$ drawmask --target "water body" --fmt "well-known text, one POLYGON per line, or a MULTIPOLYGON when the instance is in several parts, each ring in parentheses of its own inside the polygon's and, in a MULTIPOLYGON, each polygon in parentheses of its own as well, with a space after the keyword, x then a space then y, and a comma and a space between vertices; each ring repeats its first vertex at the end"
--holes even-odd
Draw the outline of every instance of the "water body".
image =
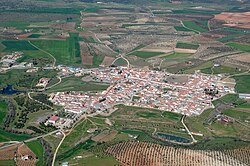
POLYGON ((21 93, 24 91, 14 90, 12 86, 13 85, 8 85, 7 87, 2 89, 0 92, 0 94, 12 95, 17 93, 21 93))
POLYGON ((182 143, 190 143, 190 140, 187 139, 182 137, 172 135, 163 133, 156 133, 157 136, 163 139, 164 139, 177 142, 182 143))

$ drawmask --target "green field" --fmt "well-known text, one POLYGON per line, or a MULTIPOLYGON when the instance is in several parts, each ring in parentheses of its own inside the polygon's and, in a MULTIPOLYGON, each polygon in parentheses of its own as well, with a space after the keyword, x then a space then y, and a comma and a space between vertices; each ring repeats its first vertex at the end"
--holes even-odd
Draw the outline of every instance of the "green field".
POLYGON ((177 113, 170 112, 166 111, 165 110, 162 114, 163 117, 169 119, 179 121, 180 120, 182 115, 177 113))
POLYGON ((235 88, 238 93, 250 93, 250 75, 242 75, 240 76, 233 76, 233 77, 236 81, 236 86, 235 88))
POLYGON ((128 55, 134 55, 141 58, 146 58, 144 59, 149 58, 156 56, 158 56, 166 53, 162 52, 148 52, 140 51, 136 51, 128 55))
POLYGON ((30 42, 21 40, 19 41, 2 41, 2 43, 6 48, 2 51, 6 52, 15 51, 20 51, 29 50, 33 51, 34 50, 38 50, 30 44, 28 43, 30 42))
POLYGON ((239 95, 237 94, 228 94, 218 99, 213 101, 212 103, 215 105, 217 105, 219 103, 229 103, 227 104, 232 103, 238 102, 236 101, 239 100, 239 95))
POLYGON ((58 159, 59 161, 67 159, 72 156, 73 156, 83 150, 87 150, 92 147, 95 143, 95 142, 91 140, 88 140, 86 141, 82 143, 81 143, 75 147, 67 151, 59 156, 58 156, 57 160, 58 159))
POLYGON ((0 165, 3 166, 16 166, 16 165, 14 160, 0 160, 0 165))
POLYGON ((174 26, 175 30, 178 31, 185 31, 183 32, 187 31, 185 32, 191 32, 193 31, 182 26, 174 26))
POLYGON ((176 48, 189 49, 194 49, 194 50, 198 49, 199 45, 198 44, 186 43, 181 42, 177 42, 176 47, 176 48))
POLYGON ((104 84, 103 84, 95 82, 83 82, 80 77, 67 77, 69 78, 64 78, 60 84, 48 90, 50 92, 68 91, 99 91, 106 90, 109 86, 110 85, 104 84))
MULTIPOLYGON (((87 130, 90 128, 94 128, 95 126, 88 120, 83 120, 85 121, 81 121, 72 131, 69 135, 67 135, 64 141, 60 147, 59 152, 59 159, 62 160, 68 156, 73 155, 70 153, 74 153, 74 149, 73 151, 69 151, 75 146, 76 146, 79 141, 80 140, 88 135, 87 130)), ((85 148, 84 144, 83 145, 85 148)))
POLYGON ((14 27, 18 29, 23 29, 27 28, 30 24, 31 23, 24 22, 20 22, 14 21, 16 22, 0 22, 0 27, 14 27))
POLYGON ((4 131, 5 130, 0 129, 0 142, 13 141, 21 141, 26 140, 30 138, 32 137, 30 135, 22 134, 16 134, 4 131))
POLYGON ((128 65, 126 60, 122 59, 124 58, 120 58, 116 60, 113 64, 117 66, 123 66, 128 65))
POLYGON ((228 110, 223 110, 223 114, 224 114, 226 115, 242 121, 249 120, 250 118, 250 112, 245 112, 235 109, 226 109, 228 110))
POLYGON ((38 162, 35 164, 38 166, 43 166, 44 164, 43 165, 44 154, 44 150, 42 145, 38 140, 34 140, 36 141, 28 142, 26 144, 35 154, 37 158, 38 156, 38 162))
POLYGON ((237 49, 242 50, 240 51, 250 52, 250 45, 248 44, 243 44, 231 42, 226 44, 227 45, 237 49))
POLYGON ((175 52, 175 53, 165 56, 162 58, 169 59, 175 59, 173 60, 183 59, 187 58, 193 54, 185 53, 181 53, 175 52))
POLYGON ((184 21, 183 23, 187 28, 200 32, 206 32, 209 31, 205 29, 196 24, 195 22, 191 21, 184 21))
POLYGON ((237 74, 245 71, 240 70, 240 72, 238 68, 237 68, 226 66, 220 66, 218 67, 212 67, 201 69, 201 72, 207 74, 212 74, 212 70, 213 70, 213 74, 220 74, 224 73, 229 74, 237 74))
POLYGON ((8 111, 8 106, 6 102, 2 100, 0 100, 0 125, 2 126, 4 122, 6 115, 8 111))
POLYGON ((36 45, 37 47, 46 51, 53 55, 56 59, 57 60, 57 64, 72 65, 79 65, 81 64, 80 49, 79 42, 78 44, 79 39, 78 34, 72 33, 70 33, 70 37, 66 40, 38 40, 32 41, 32 44, 36 45))
POLYGON ((158 114, 153 112, 149 112, 143 111, 145 112, 137 112, 136 115, 140 117, 147 118, 157 118, 158 116, 158 114))

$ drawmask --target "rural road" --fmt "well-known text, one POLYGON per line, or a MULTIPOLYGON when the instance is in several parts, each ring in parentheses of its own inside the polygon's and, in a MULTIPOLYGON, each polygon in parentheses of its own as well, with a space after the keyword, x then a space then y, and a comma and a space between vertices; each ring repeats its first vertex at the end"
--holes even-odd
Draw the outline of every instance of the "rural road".
POLYGON ((0 147, 0 149, 2 149, 6 148, 10 146, 12 146, 16 144, 18 144, 24 142, 24 143, 33 141, 43 137, 45 137, 55 133, 59 131, 60 130, 56 130, 54 131, 53 131, 49 133, 35 137, 22 141, 15 141, 1 142, 2 143, 10 143, 10 144, 3 146, 0 147))
POLYGON ((52 57, 53 59, 52 67, 55 68, 56 60, 56 59, 53 55, 42 49, 38 47, 29 41, 28 40, 29 44, 30 44, 34 47, 43 52, 52 57))
POLYGON ((181 120, 181 122, 188 133, 191 137, 192 139, 192 143, 196 143, 197 141, 193 136, 192 134, 186 125, 185 126, 184 120, 185 116, 183 116, 181 120))
POLYGON ((61 132, 63 135, 63 137, 56 149, 54 154, 52 162, 52 166, 54 166, 56 158, 57 153, 61 145, 66 137, 65 133, 62 131, 61 132))
POLYGON ((34 92, 28 92, 28 95, 29 99, 34 100, 34 101, 39 103, 52 109, 53 111, 54 109, 54 108, 46 104, 34 99, 29 95, 34 92))

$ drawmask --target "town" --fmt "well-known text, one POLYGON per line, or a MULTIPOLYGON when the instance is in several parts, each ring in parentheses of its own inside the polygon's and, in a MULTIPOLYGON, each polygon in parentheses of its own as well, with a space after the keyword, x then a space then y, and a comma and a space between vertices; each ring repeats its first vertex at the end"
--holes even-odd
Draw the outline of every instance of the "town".
POLYGON ((98 70, 89 70, 89 77, 96 81, 101 82, 110 83, 109 88, 105 91, 94 93, 68 92, 62 92, 52 93, 50 96, 50 100, 57 105, 63 106, 66 112, 79 113, 87 113, 91 111, 99 113, 107 111, 117 104, 123 104, 129 106, 133 106, 158 109, 160 110, 174 112, 189 116, 195 115, 199 115, 206 109, 213 107, 211 101, 228 93, 233 93, 234 89, 223 85, 222 83, 218 83, 221 79, 221 77, 213 75, 207 75, 196 72, 195 74, 186 76, 180 75, 178 76, 169 74, 165 72, 123 67, 117 67, 113 68, 102 68, 98 70), (205 90, 213 93, 207 93, 205 90), (172 81, 176 79, 176 83, 172 81), (184 77, 188 78, 183 79, 184 77))

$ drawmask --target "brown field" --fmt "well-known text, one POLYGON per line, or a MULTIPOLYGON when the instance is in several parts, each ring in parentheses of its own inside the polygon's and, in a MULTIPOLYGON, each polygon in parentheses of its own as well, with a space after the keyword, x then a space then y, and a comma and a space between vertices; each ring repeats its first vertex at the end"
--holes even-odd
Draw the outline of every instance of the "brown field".
POLYGON ((189 49, 175 48, 174 51, 180 53, 194 53, 198 50, 189 49))
POLYGON ((16 150, 17 152, 18 145, 13 145, 11 146, 0 150, 0 160, 12 160, 15 155, 16 150))
POLYGON ((215 15, 214 19, 222 21, 224 21, 228 24, 225 24, 223 25, 230 26, 244 28, 250 28, 250 12, 238 13, 233 13, 223 12, 223 13, 216 15, 215 15))
POLYGON ((13 160, 15 156, 16 158, 16 165, 19 166, 35 166, 36 160, 36 156, 23 142, 22 144, 18 144, 10 146, 6 148, 0 150, 0 160, 13 160), (30 156, 30 159, 26 160, 26 161, 21 158, 24 156, 26 155, 30 156))
POLYGON ((240 54, 231 56, 229 57, 232 58, 234 60, 245 62, 246 62, 250 63, 250 54, 248 53, 242 53, 244 54, 240 54))
POLYGON ((114 139, 118 132, 114 130, 112 131, 104 131, 91 139, 95 141, 98 142, 106 142, 110 141, 114 139))
POLYGON ((92 56, 88 47, 86 43, 82 42, 80 42, 80 49, 82 61, 82 64, 87 65, 92 65, 92 60, 93 56, 92 56))
POLYGON ((16 162, 17 166, 35 166, 36 160, 36 155, 24 144, 23 144, 18 147, 17 156, 17 160, 16 162), (26 160, 24 160, 23 161, 22 156, 25 156, 26 155, 30 156, 30 159, 26 160))
POLYGON ((112 65, 112 61, 113 62, 115 58, 114 57, 110 57, 106 56, 105 57, 101 65, 104 66, 108 66, 112 65))
POLYGON ((217 166, 240 165, 245 166, 250 164, 250 159, 249 146, 244 150, 239 149, 235 150, 229 150, 224 153, 220 151, 210 151, 198 150, 184 149, 165 146, 150 143, 138 142, 123 142, 125 143, 120 143, 110 147, 106 151, 107 153, 114 156, 121 164, 123 166, 133 166, 137 165, 150 166, 217 166))

